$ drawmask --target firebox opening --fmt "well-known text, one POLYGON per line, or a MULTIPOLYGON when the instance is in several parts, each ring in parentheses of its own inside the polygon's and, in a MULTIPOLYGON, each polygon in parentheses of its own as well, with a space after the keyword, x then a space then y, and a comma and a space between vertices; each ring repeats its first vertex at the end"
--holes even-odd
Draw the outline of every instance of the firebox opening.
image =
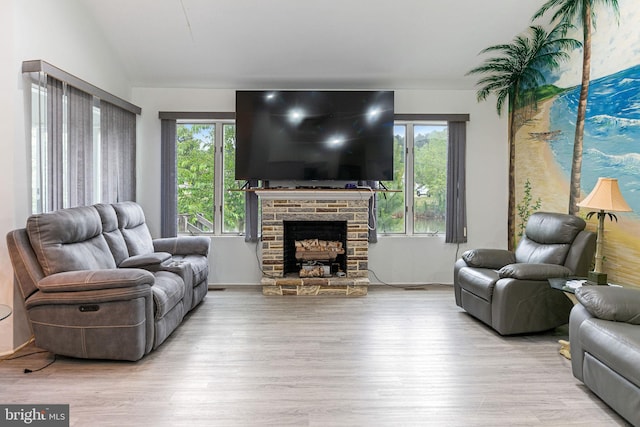
POLYGON ((303 264, 314 264, 322 267, 332 276, 336 275, 339 271, 343 272, 347 271, 347 221, 284 221, 283 224, 283 261, 284 275, 291 274, 299 275, 301 269, 303 264), (296 259, 296 241, 311 240, 316 240, 320 241, 331 242, 339 242, 344 250, 336 255, 335 260, 318 259, 318 260, 309 259, 302 261, 296 259))

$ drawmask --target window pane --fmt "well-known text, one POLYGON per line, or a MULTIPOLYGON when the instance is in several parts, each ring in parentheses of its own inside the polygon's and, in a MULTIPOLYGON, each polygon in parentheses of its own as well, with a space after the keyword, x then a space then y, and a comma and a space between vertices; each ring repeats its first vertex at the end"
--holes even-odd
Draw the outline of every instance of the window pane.
POLYGON ((415 183, 414 206, 414 233, 445 233, 446 181, 448 129, 446 124, 436 124, 432 125, 414 125, 414 179, 415 183))
POLYGON ((380 233, 405 233, 405 196, 404 191, 405 173, 406 161, 405 163, 406 143, 406 125, 394 125, 394 180, 383 184, 390 190, 402 190, 399 192, 377 193, 377 228, 380 233))
POLYGON ((236 148, 235 125, 231 124, 224 124, 223 127, 223 217, 223 233, 239 233, 244 232, 245 222, 245 192, 229 190, 241 188, 245 182, 235 180, 235 156, 236 148))
POLYGON ((213 124, 191 124, 183 123, 177 125, 177 189, 178 195, 178 232, 202 233, 207 232, 213 232, 214 216, 214 134, 215 128, 213 124))

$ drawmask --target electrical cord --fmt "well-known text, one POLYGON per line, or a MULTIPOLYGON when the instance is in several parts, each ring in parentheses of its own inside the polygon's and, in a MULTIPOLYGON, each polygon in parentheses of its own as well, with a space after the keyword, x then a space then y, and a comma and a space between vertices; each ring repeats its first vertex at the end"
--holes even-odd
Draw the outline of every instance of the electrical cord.
POLYGON ((256 244, 255 251, 255 255, 257 263, 257 265, 263 276, 265 276, 269 278, 277 278, 280 276, 272 275, 267 273, 263 270, 261 261, 258 253, 258 249, 261 245, 262 241, 262 237, 261 236, 256 244))
POLYGON ((390 284, 380 279, 374 271, 370 269, 366 270, 371 273, 377 281, 386 286, 394 288, 405 289, 411 289, 422 288, 426 286, 449 286, 443 284, 435 283, 416 285, 396 285, 390 284))
MULTIPOLYGON (((45 353, 51 353, 46 350, 39 350, 37 351, 33 351, 28 353, 2 358, 0 359, 0 363, 6 361, 11 361, 21 359, 30 356, 45 353)), ((25 374, 36 372, 40 371, 52 365, 57 359, 56 354, 53 354, 53 359, 49 362, 40 368, 34 369, 25 368, 24 371, 25 374)))
POLYGON ((38 372, 45 369, 55 363, 57 359, 57 355, 55 354, 54 353, 53 358, 50 362, 43 366, 39 368, 35 369, 29 369, 25 368, 24 371, 25 374, 33 373, 34 372, 38 372))

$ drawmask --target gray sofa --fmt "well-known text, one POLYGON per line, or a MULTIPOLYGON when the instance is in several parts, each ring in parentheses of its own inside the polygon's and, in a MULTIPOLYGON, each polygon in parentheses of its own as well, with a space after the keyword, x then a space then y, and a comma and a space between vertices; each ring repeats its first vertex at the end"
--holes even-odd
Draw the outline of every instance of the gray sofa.
POLYGON ((7 242, 17 284, 22 294, 37 346, 57 354, 80 358, 128 360, 138 360, 160 345, 179 325, 186 314, 203 300, 207 291, 209 238, 202 236, 180 236, 175 238, 153 239, 146 225, 143 209, 133 201, 72 208, 29 216, 25 228, 8 232, 7 242))
POLYGON ((536 212, 530 216, 523 236, 514 252, 498 249, 478 249, 466 251, 454 265, 454 291, 456 304, 503 335, 530 333, 548 330, 567 323, 573 304, 563 293, 550 287, 547 279, 573 275, 586 276, 593 258, 596 240, 595 234, 584 230, 586 222, 578 217, 560 213, 536 212))
POLYGON ((612 408, 634 425, 640 427, 640 290, 608 286, 589 286, 576 289, 576 297, 578 302, 571 312, 570 319, 570 327, 571 359, 573 375, 580 380, 591 390, 612 408))

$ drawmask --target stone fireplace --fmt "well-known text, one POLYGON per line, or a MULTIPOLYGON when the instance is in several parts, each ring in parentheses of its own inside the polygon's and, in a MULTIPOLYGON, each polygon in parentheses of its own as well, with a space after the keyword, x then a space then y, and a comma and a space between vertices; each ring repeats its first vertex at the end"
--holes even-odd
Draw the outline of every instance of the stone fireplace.
POLYGON ((372 193, 366 190, 335 190, 265 189, 256 191, 262 203, 262 265, 263 277, 261 282, 264 295, 331 295, 362 296, 367 294, 369 282, 368 275, 368 203, 372 193), (330 262, 330 274, 323 277, 300 277, 298 260, 290 253, 295 252, 292 241, 298 239, 316 239, 341 241, 344 248, 344 254, 336 257, 335 261, 330 262), (284 236, 290 234, 292 229, 296 237, 284 236))

